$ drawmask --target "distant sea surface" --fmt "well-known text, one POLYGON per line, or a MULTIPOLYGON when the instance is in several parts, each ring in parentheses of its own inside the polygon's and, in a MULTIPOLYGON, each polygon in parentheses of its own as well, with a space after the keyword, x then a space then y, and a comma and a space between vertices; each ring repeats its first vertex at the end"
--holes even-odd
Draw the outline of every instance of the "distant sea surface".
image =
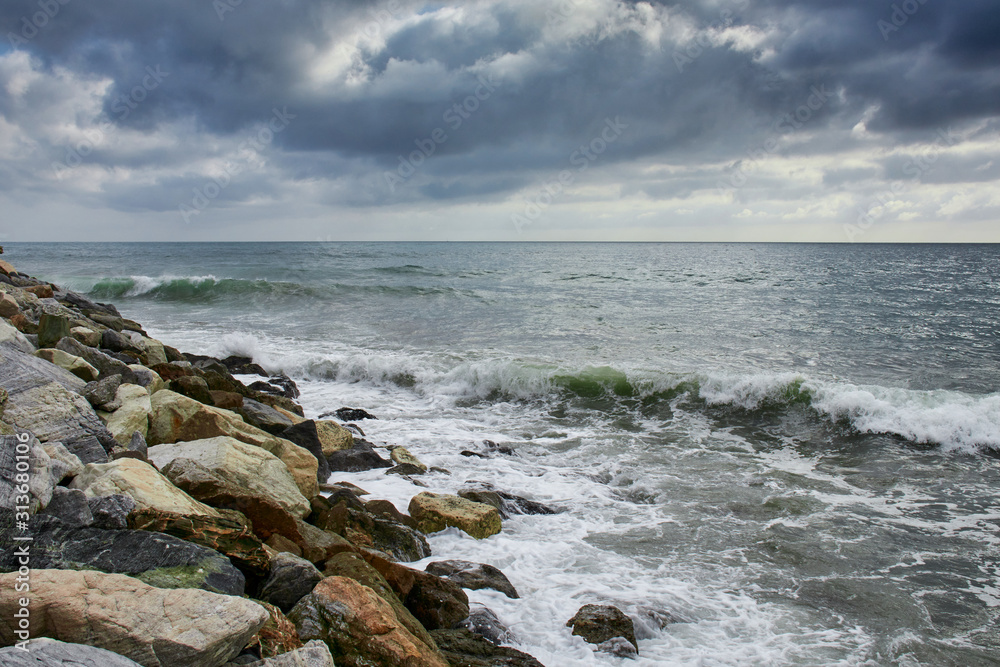
MULTIPOLYGON (((298 380, 309 417, 343 406, 364 407, 380 419, 361 423, 371 441, 405 445, 425 463, 450 470, 423 477, 432 490, 451 493, 471 481, 483 481, 565 510, 560 515, 512 517, 500 535, 478 542, 451 529, 430 538, 435 559, 458 558, 493 564, 504 570, 522 595, 518 601, 490 591, 469 592, 510 626, 522 648, 550 667, 577 665, 1000 665, 1000 246, 960 245, 234 243, 230 244, 16 244, 3 257, 25 272, 111 303, 165 342, 186 351, 219 355, 243 353, 298 380), (636 618, 641 657, 632 663, 594 652, 563 625, 585 603, 614 604, 636 618), (516 451, 483 459, 460 456, 462 450, 486 451, 485 439, 516 451)), ((423 489, 376 473, 338 474, 405 508, 409 497, 423 489)))

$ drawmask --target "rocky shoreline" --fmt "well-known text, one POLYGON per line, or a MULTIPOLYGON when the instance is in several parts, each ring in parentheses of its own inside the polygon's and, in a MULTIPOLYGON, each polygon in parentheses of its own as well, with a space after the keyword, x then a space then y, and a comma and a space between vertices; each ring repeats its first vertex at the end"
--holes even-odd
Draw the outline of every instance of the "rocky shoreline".
MULTIPOLYGON (((276 666, 539 667, 534 657, 507 646, 517 640, 488 608, 470 603, 464 589, 492 588, 515 600, 519 592, 501 571, 487 564, 442 560, 419 570, 403 564, 432 556, 425 535, 454 527, 479 540, 499 533, 508 514, 550 514, 552 508, 490 487, 473 487, 452 495, 434 493, 418 478, 429 469, 404 447, 381 448, 364 439, 363 420, 377 418, 362 409, 343 407, 312 420, 305 417, 293 379, 271 374, 246 357, 217 358, 186 354, 150 337, 139 323, 123 317, 115 307, 31 277, 0 260, 0 615, 0 664, 169 667, 276 666), (377 469, 407 477, 416 487, 406 513, 347 482, 329 484, 337 473, 377 469)), ((602 652, 632 658, 639 651, 630 619, 615 608, 586 605, 566 625, 602 652)))

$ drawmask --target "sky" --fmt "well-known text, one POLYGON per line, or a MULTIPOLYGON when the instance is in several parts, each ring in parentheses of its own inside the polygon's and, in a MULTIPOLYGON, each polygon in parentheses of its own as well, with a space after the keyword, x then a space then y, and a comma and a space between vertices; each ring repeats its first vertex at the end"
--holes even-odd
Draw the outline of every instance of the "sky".
POLYGON ((294 0, 3 0, 0 17, 0 241, 196 241, 255 240, 1000 242, 1000 9, 995 0, 692 0, 685 2, 621 2, 610 0, 481 0, 460 3, 294 0))

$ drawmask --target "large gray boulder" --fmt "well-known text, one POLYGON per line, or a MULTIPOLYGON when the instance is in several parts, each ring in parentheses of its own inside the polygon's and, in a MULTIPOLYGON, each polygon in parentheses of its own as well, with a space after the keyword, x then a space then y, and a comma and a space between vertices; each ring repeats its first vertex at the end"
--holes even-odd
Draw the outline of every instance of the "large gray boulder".
POLYGON ((311 592, 314 588, 324 577, 312 563, 305 559, 290 553, 281 552, 271 559, 269 575, 260 592, 260 599, 275 605, 285 613, 289 612, 300 599, 311 592))
MULTIPOLYGON (((169 535, 141 530, 107 530, 69 525, 54 516, 37 515, 31 518, 28 532, 33 538, 31 545, 31 567, 43 569, 90 570, 129 575, 160 588, 196 588, 229 595, 243 595, 245 582, 243 574, 232 565, 229 559, 215 551, 169 535)), ((14 515, 9 512, 0 513, 0 571, 11 572, 18 570, 17 544, 14 540, 14 515)))
MULTIPOLYGON (((192 589, 159 589, 128 576, 92 571, 33 569, 31 576, 31 632, 36 637, 49 637, 67 642, 86 643, 118 653, 146 667, 202 667, 223 665, 237 655, 268 620, 269 614, 262 606, 247 599, 192 589)), ((14 589, 18 573, 0 574, 0 617, 11 619, 20 607, 21 594, 14 589)), ((12 645, 19 639, 10 623, 0 623, 0 645, 12 645)))
POLYGON ((0 649, 0 665, 7 667, 141 667, 138 663, 110 651, 86 645, 63 642, 47 638, 31 639, 25 644, 25 648, 11 647, 0 649))
POLYGON ((0 384, 9 394, 4 414, 5 420, 33 432, 42 443, 58 441, 85 463, 108 461, 106 450, 114 445, 114 438, 101 421, 91 406, 79 393, 85 385, 83 381, 67 371, 44 360, 5 346, 0 346, 0 384))
POLYGON ((46 507, 51 500, 54 484, 50 468, 51 460, 37 439, 30 432, 19 430, 17 434, 0 436, 0 509, 12 510, 17 506, 25 504, 19 496, 28 495, 28 513, 34 513, 46 507), (27 487, 27 494, 21 493, 23 485, 27 487))

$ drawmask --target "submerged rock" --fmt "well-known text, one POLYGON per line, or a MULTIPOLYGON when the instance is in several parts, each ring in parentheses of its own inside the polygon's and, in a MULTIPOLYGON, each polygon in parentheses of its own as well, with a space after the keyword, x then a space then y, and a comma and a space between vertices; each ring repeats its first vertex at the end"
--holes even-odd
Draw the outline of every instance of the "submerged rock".
POLYGON ((502 571, 491 565, 459 560, 448 560, 429 563, 425 569, 429 573, 449 579, 464 588, 472 590, 491 589, 504 593, 508 597, 514 599, 520 598, 517 591, 502 571))
POLYGON ((573 635, 580 636, 590 644, 602 644, 614 638, 625 638, 638 652, 638 647, 634 630, 633 621, 616 607, 612 606, 588 604, 580 608, 576 614, 566 623, 566 627, 573 627, 573 635))
POLYGON ((479 635, 465 628, 435 630, 431 632, 439 648, 450 664, 465 667, 544 667, 540 662, 528 654, 508 647, 494 645, 479 635))
POLYGON ((355 408, 342 407, 333 412, 342 421, 358 421, 368 419, 377 420, 378 418, 364 410, 355 408))
MULTIPOLYGON (((268 614, 260 605, 242 598, 193 589, 159 589, 124 575, 99 572, 37 569, 31 574, 32 632, 33 637, 49 637, 71 643, 80 642, 111 650, 148 667, 200 667, 223 664, 237 655, 267 620, 268 614)), ((15 592, 16 573, 0 575, 0 615, 12 619, 22 594, 15 592)), ((15 641, 12 626, 0 623, 0 643, 10 645, 15 641)))
POLYGON ((458 624, 456 628, 465 628, 475 633, 495 645, 499 645, 512 642, 514 638, 511 632, 499 619, 493 611, 481 604, 471 604, 468 618, 458 624))
POLYGON ((331 471, 358 472, 380 468, 391 468, 392 464, 377 453, 371 443, 360 439, 355 439, 353 446, 349 449, 337 451, 326 457, 329 467, 331 471))

